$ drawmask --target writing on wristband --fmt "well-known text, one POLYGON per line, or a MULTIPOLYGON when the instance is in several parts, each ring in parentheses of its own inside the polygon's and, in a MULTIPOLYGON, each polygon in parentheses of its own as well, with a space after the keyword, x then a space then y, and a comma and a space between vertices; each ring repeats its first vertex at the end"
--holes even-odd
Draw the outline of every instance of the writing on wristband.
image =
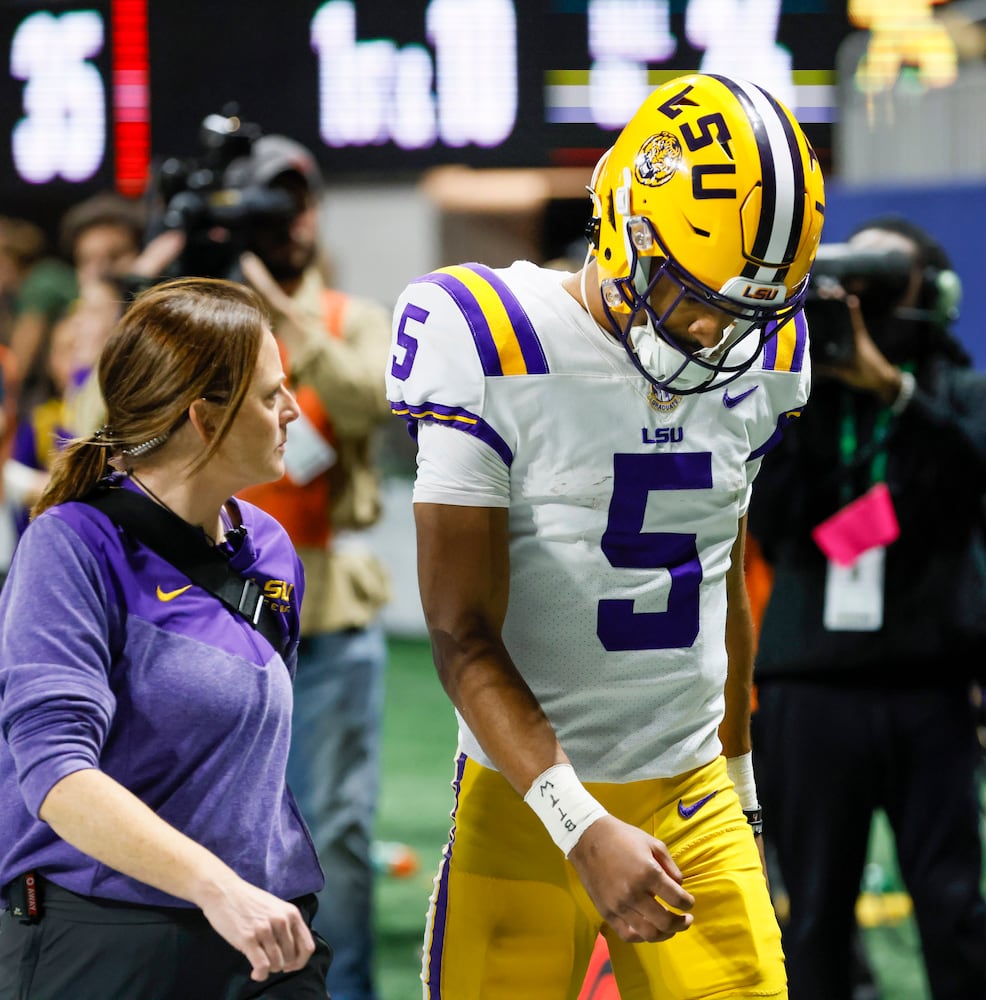
POLYGON ((549 768, 535 779, 524 798, 543 824, 554 842, 567 858, 569 853, 589 826, 598 819, 606 815, 606 811, 581 783, 570 765, 558 764, 549 768))

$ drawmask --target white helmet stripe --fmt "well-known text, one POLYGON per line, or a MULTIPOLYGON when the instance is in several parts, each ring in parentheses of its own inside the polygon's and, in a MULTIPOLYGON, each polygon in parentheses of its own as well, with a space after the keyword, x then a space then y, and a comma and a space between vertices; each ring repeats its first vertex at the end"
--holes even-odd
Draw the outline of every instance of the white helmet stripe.
POLYGON ((788 124, 782 113, 760 88, 745 80, 730 80, 716 77, 738 96, 742 95, 752 107, 754 114, 750 116, 758 141, 764 181, 763 192, 764 201, 760 219, 761 228, 754 242, 758 257, 774 265, 766 267, 751 266, 747 277, 766 282, 777 280, 777 269, 785 267, 788 261, 792 232, 800 233, 803 213, 803 196, 797 182, 800 175, 798 151, 791 148, 788 124))

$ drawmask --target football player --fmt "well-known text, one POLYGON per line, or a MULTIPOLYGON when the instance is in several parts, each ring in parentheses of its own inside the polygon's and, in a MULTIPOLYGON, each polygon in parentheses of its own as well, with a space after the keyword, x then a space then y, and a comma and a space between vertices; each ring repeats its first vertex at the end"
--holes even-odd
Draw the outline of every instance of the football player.
POLYGON ((759 806, 750 760, 749 720, 753 633, 742 574, 746 509, 761 457, 807 400, 810 371, 801 306, 823 223, 823 183, 820 167, 796 119, 775 98, 752 83, 690 74, 662 85, 644 103, 593 172, 589 254, 581 271, 569 275, 521 261, 497 271, 476 263, 444 268, 412 281, 396 306, 388 390, 394 412, 407 420, 418 444, 415 504, 421 596, 439 675, 459 717, 454 823, 431 898, 422 972, 426 998, 576 998, 598 933, 605 934, 622 998, 785 997, 784 960, 759 853, 759 806))

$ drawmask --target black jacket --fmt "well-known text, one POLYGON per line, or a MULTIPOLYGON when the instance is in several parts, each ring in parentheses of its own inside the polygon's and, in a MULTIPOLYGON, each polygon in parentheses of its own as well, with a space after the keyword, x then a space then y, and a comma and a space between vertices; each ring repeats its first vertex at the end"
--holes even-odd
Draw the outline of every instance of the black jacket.
POLYGON ((810 529, 871 486, 871 457, 882 448, 871 441, 882 405, 874 394, 853 391, 837 381, 817 379, 803 416, 789 428, 781 445, 765 457, 750 506, 749 527, 775 571, 774 585, 761 629, 756 670, 758 683, 781 677, 813 677, 833 682, 890 685, 944 681, 986 675, 986 507, 986 376, 958 363, 945 354, 937 354, 919 367, 915 394, 901 416, 891 419, 886 440, 886 477, 900 525, 900 537, 886 549, 884 626, 877 632, 828 632, 821 624, 827 561, 810 536, 810 529), (847 407, 858 430, 857 460, 849 468, 840 456, 840 434, 847 407))

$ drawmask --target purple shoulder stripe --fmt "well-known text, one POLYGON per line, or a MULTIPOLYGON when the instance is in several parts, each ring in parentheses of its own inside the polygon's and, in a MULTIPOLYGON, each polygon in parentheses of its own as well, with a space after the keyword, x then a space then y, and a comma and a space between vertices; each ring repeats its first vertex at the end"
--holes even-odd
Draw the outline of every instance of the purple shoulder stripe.
POLYGON ((747 461, 753 461, 763 456, 779 444, 783 437, 785 429, 792 421, 800 416, 801 410, 788 411, 780 415, 775 430, 766 441, 749 455, 747 461))
POLYGON ((799 311, 795 316, 793 322, 795 330, 795 346, 790 370, 793 372, 801 372, 804 360, 804 353, 807 346, 808 334, 807 321, 803 311, 799 311))
POLYGON ((391 410, 394 415, 402 418, 407 422, 409 432, 415 438, 418 423, 423 421, 437 423, 458 429, 472 435, 487 444, 497 453, 508 468, 512 465, 513 454, 508 444, 493 427, 480 417, 465 408, 451 407, 427 401, 419 404, 410 404, 403 401, 391 402, 391 410))
POLYGON ((530 318, 513 292, 488 266, 477 263, 463 265, 484 279, 496 293, 503 304, 514 330, 526 367, 528 374, 548 374, 547 360, 530 318))
POLYGON ((444 289, 458 306, 468 324, 485 374, 494 376, 503 374, 499 354, 487 319, 473 293, 462 281, 450 274, 440 272, 433 272, 416 279, 413 283, 433 283, 444 289))
POLYGON ((803 311, 796 313, 792 319, 788 320, 778 329, 775 321, 771 321, 767 326, 765 332, 767 339, 764 346, 762 367, 767 370, 799 372, 803 369, 805 348, 807 343, 807 324, 803 311))

